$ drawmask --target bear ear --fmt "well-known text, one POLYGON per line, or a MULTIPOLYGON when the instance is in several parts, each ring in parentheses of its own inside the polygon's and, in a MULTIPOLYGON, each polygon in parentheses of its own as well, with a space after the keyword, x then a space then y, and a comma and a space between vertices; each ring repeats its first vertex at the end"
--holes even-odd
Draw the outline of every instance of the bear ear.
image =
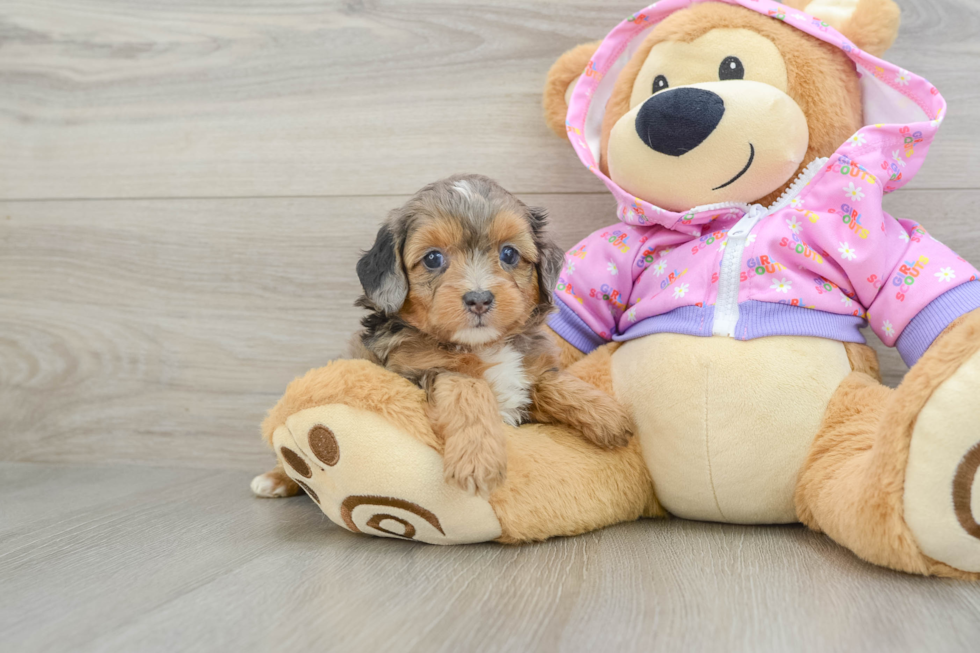
POLYGON ((881 56, 892 44, 897 36, 900 23, 900 10, 893 0, 811 0, 802 7, 803 11, 828 23, 858 47, 875 56, 881 56))
POLYGON ((577 46, 561 55, 551 68, 548 73, 543 96, 543 104, 546 122, 551 129, 559 136, 567 139, 565 124, 569 100, 578 78, 582 75, 592 56, 602 42, 596 41, 577 46))

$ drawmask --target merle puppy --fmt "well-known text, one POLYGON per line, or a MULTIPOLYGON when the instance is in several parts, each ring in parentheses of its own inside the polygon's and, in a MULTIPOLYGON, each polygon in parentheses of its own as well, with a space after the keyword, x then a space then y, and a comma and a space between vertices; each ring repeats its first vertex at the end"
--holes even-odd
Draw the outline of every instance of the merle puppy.
MULTIPOLYGON (((615 399, 590 384, 559 369, 558 347, 544 324, 553 307, 552 292, 564 260, 563 252, 544 235, 546 220, 543 210, 528 207, 492 180, 480 175, 456 175, 426 186, 401 207, 393 211, 379 231, 374 245, 357 263, 357 274, 365 292, 356 304, 370 310, 352 344, 352 356, 368 359, 409 379, 427 391, 429 418, 434 432, 443 442, 445 480, 471 492, 487 495, 506 478, 506 449, 503 423, 515 426, 527 421, 568 424, 599 447, 625 446, 632 431, 631 418, 615 399)), ((279 467, 254 479, 252 488, 259 496, 290 496, 300 489, 279 467)))
POLYGON ((506 451, 502 422, 515 426, 527 421, 568 423, 601 448, 626 445, 632 426, 627 413, 610 395, 559 369, 558 350, 544 323, 553 306, 551 294, 564 261, 563 252, 544 235, 545 212, 530 208, 486 176, 456 175, 426 186, 387 219, 371 249, 358 261, 357 272, 365 293, 356 303, 370 311, 354 343, 355 355, 372 360, 418 384, 428 392, 430 418, 434 432, 444 440, 445 479, 464 489, 487 494, 505 479, 506 451))

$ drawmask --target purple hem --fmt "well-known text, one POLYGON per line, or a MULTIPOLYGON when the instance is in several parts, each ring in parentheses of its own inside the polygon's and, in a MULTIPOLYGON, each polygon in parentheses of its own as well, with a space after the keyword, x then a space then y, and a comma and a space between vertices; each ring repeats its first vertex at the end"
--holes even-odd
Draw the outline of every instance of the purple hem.
POLYGON ((736 339, 747 340, 770 336, 814 336, 846 342, 866 343, 865 339, 859 330, 867 325, 867 321, 863 318, 851 315, 839 314, 787 304, 751 300, 739 304, 739 318, 735 329, 736 339))
MULTIPOLYGON (((794 336, 817 337, 845 342, 866 343, 860 329, 867 326, 867 321, 860 317, 783 304, 751 300, 739 304, 739 320, 736 326, 736 340, 748 340, 773 336, 794 336)), ((934 300, 911 321, 899 338, 896 346, 905 361, 910 365, 916 361, 943 329, 959 316, 980 307, 980 280, 953 288, 934 300)), ((715 306, 688 306, 642 320, 621 333, 613 336, 614 341, 627 341, 655 333, 673 333, 697 336, 711 336, 715 306)), ((606 342, 589 328, 586 323, 565 304, 556 300, 560 312, 550 320, 550 326, 572 345, 587 353, 606 342)))
POLYGON ((960 316, 980 307, 980 281, 969 281, 947 291, 933 300, 912 319, 900 335, 895 345, 906 364, 910 367, 914 365, 946 327, 960 316))
POLYGON ((570 344, 586 354, 607 342, 597 334, 573 311, 559 299, 555 297, 555 303, 560 311, 551 317, 548 324, 555 332, 570 344))
MULTIPOLYGON (((736 340, 746 340, 780 335, 819 337, 846 342, 866 343, 859 329, 867 325, 863 318, 795 306, 753 300, 739 304, 739 320, 736 326, 736 340)), ((711 336, 715 306, 689 306, 679 308, 664 314, 648 318, 632 326, 624 332, 612 338, 616 341, 626 341, 656 333, 674 333, 698 336, 711 336)))
POLYGON ((614 341, 627 341, 647 335, 658 333, 676 333, 685 335, 704 336, 712 335, 711 327, 713 322, 714 306, 701 307, 692 305, 675 309, 666 313, 645 319, 633 325, 624 332, 613 336, 614 341))

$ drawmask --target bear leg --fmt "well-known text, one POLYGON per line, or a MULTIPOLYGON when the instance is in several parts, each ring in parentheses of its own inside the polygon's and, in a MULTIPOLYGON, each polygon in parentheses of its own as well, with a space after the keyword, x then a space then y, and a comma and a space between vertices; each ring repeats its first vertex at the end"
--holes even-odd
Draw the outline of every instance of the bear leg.
POLYGON ((795 499, 799 520, 815 530, 821 531, 869 562, 911 573, 980 580, 980 529, 976 518, 980 508, 980 487, 976 480, 980 456, 980 363, 980 312, 973 312, 941 336, 910 371, 897 389, 886 388, 866 373, 857 370, 847 377, 833 396, 799 478, 795 499))
MULTIPOLYGON (((662 514, 637 442, 612 450, 600 449, 566 426, 535 424, 514 428, 503 426, 507 453, 507 478, 485 499, 445 483, 442 460, 443 443, 430 429, 425 408, 425 393, 401 377, 366 361, 337 361, 295 380, 263 424, 263 433, 276 452, 285 474, 308 494, 334 523, 353 532, 442 544, 495 540, 514 543, 582 533, 623 521, 662 514)), ((593 361, 584 360, 579 373, 604 386, 610 386, 607 351, 593 361)))

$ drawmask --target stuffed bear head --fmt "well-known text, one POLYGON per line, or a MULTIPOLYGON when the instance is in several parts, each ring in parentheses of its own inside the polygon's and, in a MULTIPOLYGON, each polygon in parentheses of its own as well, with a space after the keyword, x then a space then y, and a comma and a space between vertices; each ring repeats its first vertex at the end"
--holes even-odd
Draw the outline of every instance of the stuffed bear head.
MULTIPOLYGON (((625 191, 645 201, 673 212, 723 202, 771 204, 812 160, 829 155, 864 124, 859 76, 853 62, 842 50, 783 23, 785 16, 770 11, 770 16, 721 2, 703 2, 678 10, 654 26, 618 74, 602 119, 599 168, 625 191)), ((782 5, 786 12, 803 12, 815 18, 820 29, 835 28, 855 46, 877 57, 889 47, 898 33, 899 10, 892 0, 789 0, 782 5)), ((563 55, 550 70, 543 103, 549 125, 557 134, 566 136, 565 115, 576 82, 589 65, 599 42, 576 47, 563 55)))

